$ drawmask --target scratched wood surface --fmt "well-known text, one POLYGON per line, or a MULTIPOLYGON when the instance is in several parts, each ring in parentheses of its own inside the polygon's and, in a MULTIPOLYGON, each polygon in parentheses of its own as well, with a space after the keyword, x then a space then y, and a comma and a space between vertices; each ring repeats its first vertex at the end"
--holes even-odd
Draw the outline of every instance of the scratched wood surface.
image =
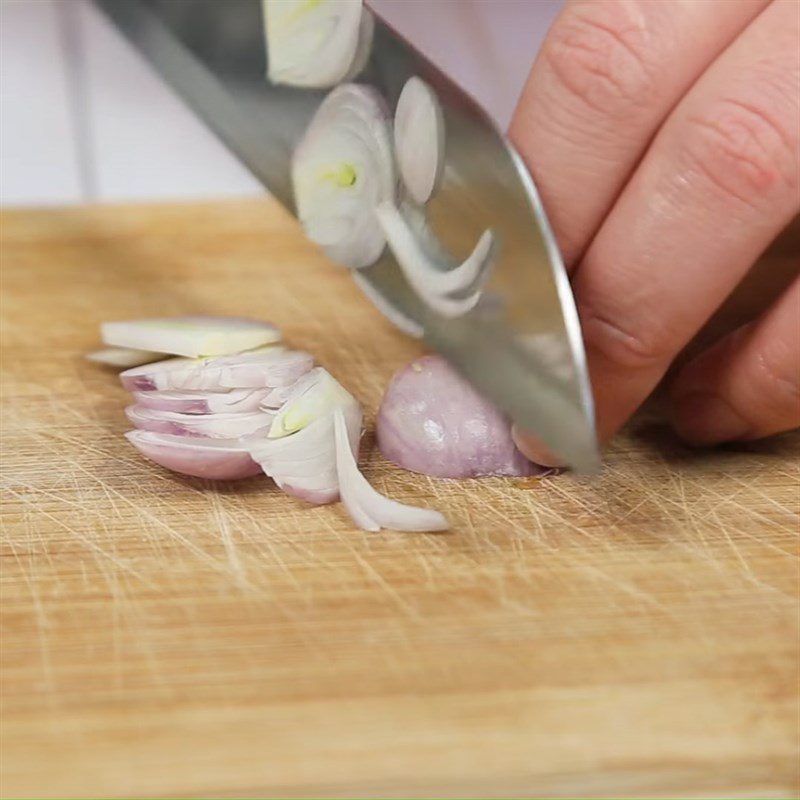
POLYGON ((268 202, 6 213, 2 218, 3 796, 682 796, 791 797, 797 795, 798 439, 794 436, 703 455, 684 450, 655 419, 640 418, 610 452, 604 476, 586 484, 567 476, 539 480, 434 481, 386 466, 368 434, 364 449, 367 475, 383 492, 443 509, 454 523, 445 535, 364 534, 353 529, 339 507, 308 508, 276 491, 265 478, 221 486, 177 477, 144 461, 125 442, 124 394, 113 374, 84 361, 103 319, 198 312, 266 317, 281 325, 290 343, 310 350, 364 402, 369 423, 391 372, 419 352, 359 297, 345 273, 327 264, 298 234, 291 220, 268 202))

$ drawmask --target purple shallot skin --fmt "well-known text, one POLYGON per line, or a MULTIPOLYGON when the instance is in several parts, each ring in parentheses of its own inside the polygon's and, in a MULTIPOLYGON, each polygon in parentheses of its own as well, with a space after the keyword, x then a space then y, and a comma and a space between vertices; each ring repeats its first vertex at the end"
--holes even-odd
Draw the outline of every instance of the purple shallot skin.
POLYGON ((511 422, 492 403, 483 397, 441 356, 430 355, 415 360, 394 375, 385 393, 376 421, 376 435, 379 449, 388 460, 408 470, 439 478, 469 478, 493 476, 521 477, 540 474, 545 470, 530 462, 516 447, 511 436, 511 422))

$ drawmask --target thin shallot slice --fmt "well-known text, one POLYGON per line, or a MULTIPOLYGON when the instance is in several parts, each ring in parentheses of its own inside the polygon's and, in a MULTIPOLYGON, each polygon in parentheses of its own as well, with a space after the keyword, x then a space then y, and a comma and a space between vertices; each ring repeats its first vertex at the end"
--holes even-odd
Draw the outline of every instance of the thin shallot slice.
POLYGON ((333 413, 336 448, 336 462, 340 497, 355 523, 365 530, 375 531, 386 528, 402 531, 434 531, 445 530, 449 527, 446 518, 440 513, 434 510, 405 505, 381 495, 371 486, 358 469, 356 458, 352 445, 351 431, 341 409, 336 409, 333 413))
POLYGON ((264 389, 234 389, 219 391, 158 391, 134 392, 133 395, 136 405, 158 411, 168 411, 189 414, 239 413, 256 411, 262 408, 265 398, 278 389, 262 388, 264 389))
MULTIPOLYGON (((253 459, 259 463, 266 474, 274 479, 278 485, 310 502, 314 502, 310 497, 325 497, 324 502, 329 502, 338 496, 338 481, 336 475, 336 453, 333 420, 331 409, 321 404, 317 407, 321 415, 310 421, 300 430, 278 438, 261 438, 250 441, 248 445, 253 459)), ((361 428, 361 410, 354 398, 345 392, 339 399, 338 407, 347 420, 353 437, 352 446, 357 451, 361 428)))
POLYGON ((254 462, 241 442, 226 440, 204 440, 156 433, 148 431, 134 430, 124 435, 138 451, 148 459, 171 471, 192 476, 216 480, 235 480, 258 475, 261 471, 259 465, 254 462))
POLYGON ((187 390, 224 391, 231 388, 272 388, 291 384, 313 367, 313 358, 305 352, 288 350, 279 346, 274 346, 239 354, 209 359, 196 359, 176 358, 125 371, 119 375, 123 385, 128 391, 187 390))
POLYGON ((266 434, 273 420, 273 415, 260 411, 241 413, 224 413, 200 415, 158 410, 134 405, 125 409, 126 415, 132 424, 138 429, 167 434, 191 437, 223 439, 236 439, 266 434))
POLYGON ((275 478, 275 485, 280 489, 298 499, 316 506, 323 506, 329 503, 335 503, 339 498, 339 483, 322 489, 309 488, 303 478, 290 478, 275 478))
POLYGON ((318 367, 314 367, 303 375, 294 383, 286 386, 278 387, 271 389, 261 402, 262 409, 272 411, 282 408, 286 402, 302 393, 306 388, 314 385, 317 381, 322 368, 318 367))
POLYGON ((151 351, 116 347, 109 347, 87 354, 85 359, 98 363, 119 368, 129 368, 142 365, 164 359, 164 354, 151 351))
POLYGON ((280 331, 269 323, 243 318, 211 316, 187 316, 186 317, 156 318, 110 322, 101 324, 101 336, 104 343, 125 348, 133 348, 186 357, 205 357, 226 355, 264 346, 280 340, 280 331))
POLYGON ((298 382, 294 392, 289 395, 274 419, 268 435, 271 438, 280 438, 301 430, 315 420, 324 415, 333 408, 354 403, 354 398, 325 370, 319 367, 312 370, 298 382))

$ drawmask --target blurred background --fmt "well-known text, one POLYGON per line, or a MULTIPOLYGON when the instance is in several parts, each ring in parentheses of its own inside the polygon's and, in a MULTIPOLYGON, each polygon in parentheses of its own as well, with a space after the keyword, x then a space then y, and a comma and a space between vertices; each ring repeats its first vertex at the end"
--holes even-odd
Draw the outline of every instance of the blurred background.
MULTIPOLYGON (((89 0, 0 0, 0 202, 5 205, 39 205, 203 198, 260 194, 263 188, 165 84, 89 0)), ((372 0, 371 5, 482 103, 501 125, 506 126, 542 39, 562 4, 560 0, 372 0)))

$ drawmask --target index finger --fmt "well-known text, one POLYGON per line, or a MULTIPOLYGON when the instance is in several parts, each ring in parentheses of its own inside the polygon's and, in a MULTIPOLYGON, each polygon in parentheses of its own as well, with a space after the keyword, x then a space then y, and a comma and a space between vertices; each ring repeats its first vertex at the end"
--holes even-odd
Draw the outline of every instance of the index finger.
POLYGON ((510 127, 510 136, 535 179, 568 267, 580 257, 623 187, 662 121, 699 75, 770 1, 766 0, 740 0, 736 2, 653 2, 649 0, 571 0, 554 24, 543 45, 526 84, 510 127))

